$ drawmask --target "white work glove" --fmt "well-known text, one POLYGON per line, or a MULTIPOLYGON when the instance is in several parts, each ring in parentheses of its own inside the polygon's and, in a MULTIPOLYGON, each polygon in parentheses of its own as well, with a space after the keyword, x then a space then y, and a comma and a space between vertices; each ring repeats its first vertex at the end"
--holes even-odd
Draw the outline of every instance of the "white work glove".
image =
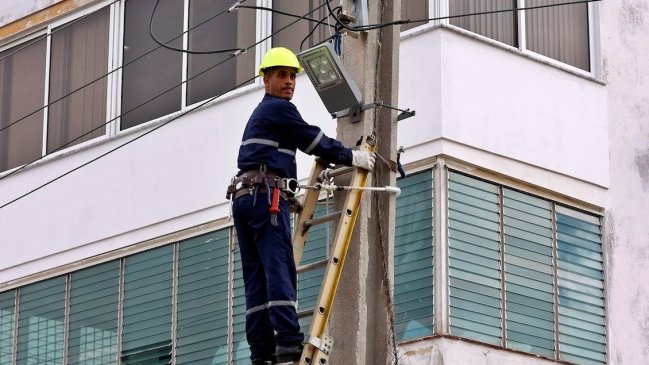
POLYGON ((356 150, 352 150, 353 157, 352 161, 352 165, 362 168, 369 171, 373 170, 376 158, 374 153, 370 153, 366 151, 356 150))

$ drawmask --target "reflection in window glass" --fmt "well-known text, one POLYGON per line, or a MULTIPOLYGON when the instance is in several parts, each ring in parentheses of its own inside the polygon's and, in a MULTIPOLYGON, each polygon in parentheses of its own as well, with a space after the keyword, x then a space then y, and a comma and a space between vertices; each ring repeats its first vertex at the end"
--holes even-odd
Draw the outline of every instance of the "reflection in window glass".
POLYGON ((117 346, 119 279, 119 261, 114 261, 79 271, 71 274, 70 303, 70 319, 68 341, 68 365, 107 365, 114 364, 117 360, 117 346))
MULTIPOLYGON (((191 0, 189 6, 189 28, 195 28, 189 31, 189 49, 200 51, 207 50, 246 48, 251 47, 255 42, 255 11, 250 9, 243 9, 213 17, 233 5, 231 0, 191 0)), ((188 79, 187 104, 192 104, 227 92, 255 76, 255 54, 254 47, 245 53, 236 57, 231 56, 231 52, 225 53, 200 55, 194 54, 188 54, 188 79)))
POLYGON ((14 330, 15 304, 15 295, 16 291, 12 290, 4 293, 0 293, 0 365, 12 365, 14 357, 14 346, 13 342, 14 330))
MULTIPOLYGON (((159 47, 151 37, 149 33, 149 20, 151 17, 156 0, 127 0, 125 6, 124 43, 122 89, 122 107, 121 128, 123 130, 177 111, 181 109, 182 53, 169 50, 159 47)), ((173 37, 177 38, 167 44, 174 47, 182 48, 182 37, 177 37, 183 32, 183 0, 167 0, 161 1, 156 12, 154 31, 157 38, 163 41, 170 41, 173 37)))
MULTIPOLYGON (((424 19, 429 19, 429 10, 428 12, 429 5, 429 0, 401 0, 401 19, 406 20, 412 20, 412 21, 424 19)), ((415 22, 401 25, 401 31, 404 31, 427 23, 425 22, 415 22)))
POLYGON ((18 343, 16 365, 63 364, 64 345, 66 282, 66 277, 62 276, 20 288, 20 303, 18 330, 18 343))
POLYGON ((226 229, 182 241, 179 245, 178 272, 178 292, 176 358, 177 364, 226 364, 228 357, 228 303, 229 297, 228 268, 230 251, 229 246, 229 230, 226 229))
MULTIPOLYGON (((272 29, 273 33, 279 32, 272 37, 273 47, 281 46, 288 48, 297 53, 307 49, 325 40, 333 35, 333 28, 327 25, 321 24, 311 21, 302 19, 284 30, 280 30, 298 19, 279 13, 273 13, 272 17, 272 29), (313 33, 309 34, 313 29, 313 33)), ((308 13, 310 18, 316 19, 322 21, 327 21, 328 10, 326 6, 315 9, 324 3, 318 0, 303 0, 299 1, 289 0, 275 0, 273 3, 273 9, 280 11, 301 16, 308 13)), ((335 21, 330 18, 329 23, 333 25, 335 21)), ((333 10, 335 5, 331 5, 333 10)))

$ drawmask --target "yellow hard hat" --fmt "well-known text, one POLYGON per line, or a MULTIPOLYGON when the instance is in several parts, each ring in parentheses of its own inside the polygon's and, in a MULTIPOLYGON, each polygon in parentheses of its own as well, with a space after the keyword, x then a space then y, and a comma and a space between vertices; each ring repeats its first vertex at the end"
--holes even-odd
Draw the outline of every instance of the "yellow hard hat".
POLYGON ((259 75, 262 76, 264 75, 264 70, 271 67, 286 66, 296 68, 298 73, 303 71, 295 54, 290 50, 286 48, 282 47, 274 47, 267 52, 264 57, 259 67, 259 75))

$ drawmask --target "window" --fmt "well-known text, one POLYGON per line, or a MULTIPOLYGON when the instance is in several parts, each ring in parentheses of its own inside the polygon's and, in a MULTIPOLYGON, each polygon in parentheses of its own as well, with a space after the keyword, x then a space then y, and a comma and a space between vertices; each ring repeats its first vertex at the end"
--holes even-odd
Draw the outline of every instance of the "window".
POLYGON ((45 87, 45 64, 46 40, 43 36, 29 41, 24 45, 18 45, 0 53, 0 128, 4 129, 0 133, 0 172, 29 162, 41 156, 42 151, 43 127, 43 111, 38 109, 43 106, 45 87), (13 125, 9 125, 24 117, 24 119, 13 125))
POLYGON ((15 307, 16 291, 12 290, 4 293, 0 293, 0 365, 13 365, 14 343, 13 345, 14 331, 15 307))
POLYGON ((119 279, 120 261, 114 261, 72 273, 70 278, 69 331, 67 356, 69 365, 113 365, 117 359, 118 329, 119 279))
POLYGON ((101 136, 105 134, 107 91, 108 49, 110 9, 105 7, 77 21, 53 29, 51 39, 50 74, 48 118, 47 153, 52 152, 73 141, 77 143, 101 136))
MULTIPOLYGON (((148 20, 152 15, 156 0, 127 0, 125 7, 124 32, 124 65, 122 83, 122 107, 121 128, 123 130, 180 110, 183 106, 193 104, 234 89, 255 75, 255 55, 254 48, 235 58, 231 53, 207 54, 203 55, 187 54, 187 70, 183 69, 183 53, 162 48, 150 37, 148 20)), ((251 47, 255 42, 255 11, 248 9, 240 9, 235 12, 217 15, 232 6, 232 2, 221 0, 173 0, 160 2, 155 14, 154 31, 157 38, 173 47, 200 51, 251 47), (184 11, 187 4, 189 22, 186 30, 183 25, 184 11), (182 35, 184 31, 188 31, 187 42, 182 35)))
MULTIPOLYGON (((297 53, 312 47, 333 35, 333 28, 315 22, 302 19, 298 21, 288 29, 279 31, 298 19, 296 18, 277 13, 273 13, 272 18, 272 29, 273 33, 279 32, 272 38, 273 47, 282 46, 290 49, 297 53)), ((327 22, 328 9, 321 1, 315 0, 303 0, 298 2, 290 0, 275 0, 273 3, 273 9, 299 16, 309 13, 308 17, 327 22)), ((328 24, 334 24, 334 20, 329 20, 328 24)))
POLYGON ((504 347, 580 364, 604 364, 606 360, 603 267, 601 226, 598 217, 502 186, 450 171, 448 195, 450 315, 450 333, 504 347))
MULTIPOLYGON (((530 51, 586 71, 591 71, 590 60, 590 43, 589 4, 585 3, 560 6, 573 0, 438 0, 434 1, 424 0, 402 0, 402 19, 417 19, 428 18, 428 8, 434 6, 436 13, 433 17, 453 16, 451 19, 441 21, 525 51, 530 51), (463 16, 469 14, 485 12, 535 7, 547 5, 561 5, 551 7, 521 11, 510 11, 490 14, 463 16)), ((415 27, 424 23, 402 25, 402 31, 415 27)))
POLYGON ((34 161, 44 154, 106 134, 107 106, 107 82, 109 38, 110 7, 106 6, 88 14, 80 14, 63 25, 51 24, 35 38, 31 37, 20 44, 0 53, 0 128, 4 128, 0 133, 0 172, 34 161))
MULTIPOLYGON (((397 199, 394 259, 394 296, 396 337, 399 342, 415 340, 433 335, 451 335, 575 364, 601 365, 606 363, 606 342, 601 222, 597 216, 496 183, 476 178, 453 170, 425 170, 397 181, 402 193, 397 199), (441 328, 433 317, 448 312, 448 328, 441 328), (434 288, 448 285, 448 296, 441 298, 434 297, 434 288), (448 206, 444 211, 436 203, 448 206)), ((62 364, 66 355, 68 364, 93 365, 124 364, 248 364, 250 354, 245 335, 245 298, 240 256, 230 245, 235 239, 233 228, 225 228, 5 292, 0 292, 0 365, 62 364)), ((307 333, 324 274, 332 231, 328 223, 311 228, 298 277, 298 308, 302 330, 307 333)), ((327 214, 328 202, 324 200, 316 209, 315 217, 327 214)))
POLYGON ((156 13, 154 29, 158 37, 173 47, 203 50, 245 48, 246 52, 236 57, 229 53, 197 55, 167 50, 155 43, 149 33, 149 23, 156 0, 127 0, 119 2, 105 0, 97 5, 51 24, 20 42, 0 49, 0 168, 0 172, 29 163, 55 151, 99 137, 117 129, 117 120, 123 130, 178 111, 183 108, 248 84, 255 74, 256 11, 249 9, 226 12, 233 2, 222 0, 177 0, 161 1, 156 13), (117 85, 121 75, 121 90, 114 90, 108 85, 117 85), (119 39, 123 28, 123 47, 118 49, 119 39), (123 68, 117 62, 121 57, 123 68))
POLYGON ((427 336, 433 334, 433 218, 433 202, 432 175, 430 170, 413 175, 398 180, 398 186, 403 190, 397 199, 395 231, 394 284, 396 337, 398 341, 402 341, 427 336))

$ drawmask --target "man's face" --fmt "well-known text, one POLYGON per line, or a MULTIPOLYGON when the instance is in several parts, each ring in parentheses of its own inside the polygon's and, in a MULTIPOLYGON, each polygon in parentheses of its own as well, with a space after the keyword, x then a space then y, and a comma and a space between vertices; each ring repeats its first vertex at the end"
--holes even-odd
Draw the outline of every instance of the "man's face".
POLYGON ((269 94, 276 97, 288 100, 292 99, 296 83, 296 69, 291 67, 282 66, 265 73, 263 77, 266 91, 269 94))

